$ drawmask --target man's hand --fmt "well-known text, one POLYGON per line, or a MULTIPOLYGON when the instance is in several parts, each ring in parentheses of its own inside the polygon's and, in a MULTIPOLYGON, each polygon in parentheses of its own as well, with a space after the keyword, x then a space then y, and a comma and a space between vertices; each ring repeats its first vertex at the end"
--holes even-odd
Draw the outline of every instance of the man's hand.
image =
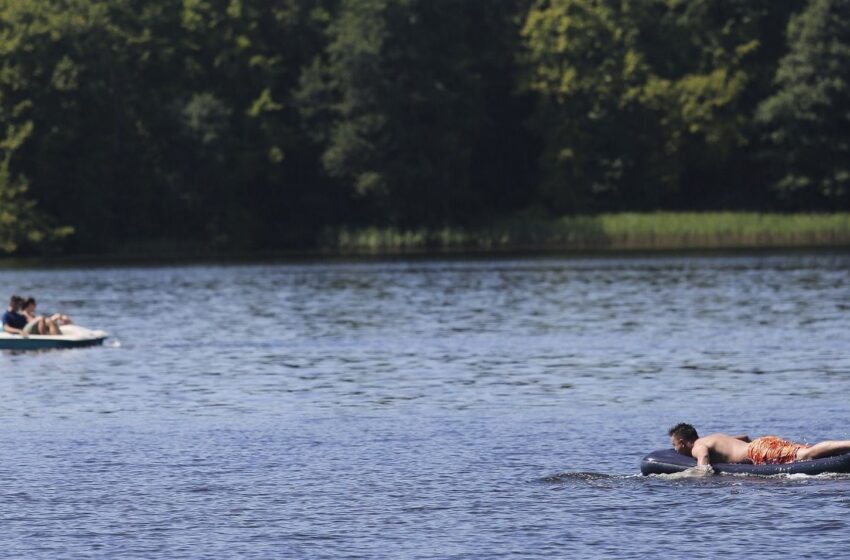
POLYGON ((692 477, 699 478, 711 476, 715 474, 715 471, 710 464, 708 465, 698 465, 687 469, 681 473, 684 476, 689 478, 692 477))
POLYGON ((716 473, 714 469, 711 464, 705 465, 699 465, 694 468, 696 473, 697 473, 701 476, 710 476, 716 473))

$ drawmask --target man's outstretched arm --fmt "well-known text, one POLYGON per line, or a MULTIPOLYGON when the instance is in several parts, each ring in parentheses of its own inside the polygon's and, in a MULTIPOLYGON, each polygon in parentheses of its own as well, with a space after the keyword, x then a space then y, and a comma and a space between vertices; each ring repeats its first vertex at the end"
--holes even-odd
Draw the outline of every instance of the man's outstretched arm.
POLYGON ((709 467, 711 466, 710 459, 710 453, 709 449, 706 445, 701 443, 698 443, 693 446, 692 451, 692 455, 697 461, 697 466, 704 467, 708 466, 709 467))

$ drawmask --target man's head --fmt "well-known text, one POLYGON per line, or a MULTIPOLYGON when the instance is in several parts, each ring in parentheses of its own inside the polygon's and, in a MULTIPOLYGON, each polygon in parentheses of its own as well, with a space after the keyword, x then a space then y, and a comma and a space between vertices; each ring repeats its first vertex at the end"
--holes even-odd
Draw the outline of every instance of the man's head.
POLYGON ((690 456, 694 443, 699 438, 697 431, 692 425, 685 423, 679 423, 673 427, 668 431, 673 447, 678 453, 685 455, 690 456))
POLYGON ((37 305, 36 301, 33 297, 29 297, 22 303, 21 309, 28 311, 34 311, 37 305))
POLYGON ((14 295, 10 297, 9 308, 10 310, 16 312, 20 310, 22 305, 24 301, 20 296, 14 295))

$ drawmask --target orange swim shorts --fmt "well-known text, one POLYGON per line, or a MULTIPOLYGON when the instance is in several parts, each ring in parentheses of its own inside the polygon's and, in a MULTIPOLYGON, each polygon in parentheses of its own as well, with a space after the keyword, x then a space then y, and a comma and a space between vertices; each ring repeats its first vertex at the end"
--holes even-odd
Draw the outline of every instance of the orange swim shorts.
POLYGON ((810 447, 808 445, 791 442, 775 436, 764 436, 753 441, 748 445, 747 454, 750 460, 755 464, 783 464, 795 461, 797 457, 797 450, 810 447))

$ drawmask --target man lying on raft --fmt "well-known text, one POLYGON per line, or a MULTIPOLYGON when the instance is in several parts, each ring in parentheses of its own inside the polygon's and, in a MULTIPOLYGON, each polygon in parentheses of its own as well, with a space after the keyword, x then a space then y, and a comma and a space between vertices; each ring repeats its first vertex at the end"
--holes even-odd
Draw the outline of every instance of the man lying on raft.
POLYGON ((838 441, 824 441, 811 446, 784 440, 774 436, 766 436, 751 441, 747 435, 732 436, 720 433, 716 433, 700 438, 692 424, 681 423, 668 430, 672 445, 678 453, 696 458, 698 469, 710 472, 712 463, 780 464, 815 459, 850 452, 850 440, 838 441))

